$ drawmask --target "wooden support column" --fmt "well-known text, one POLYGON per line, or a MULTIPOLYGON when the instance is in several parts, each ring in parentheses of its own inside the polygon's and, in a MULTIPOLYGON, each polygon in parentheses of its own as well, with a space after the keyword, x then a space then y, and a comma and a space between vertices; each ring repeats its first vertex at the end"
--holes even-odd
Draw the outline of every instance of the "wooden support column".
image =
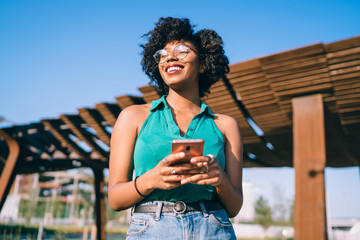
POLYGON ((103 169, 101 168, 92 168, 94 175, 95 180, 94 184, 95 192, 95 215, 96 227, 97 231, 96 232, 97 240, 104 240, 106 239, 105 226, 105 213, 104 192, 104 178, 103 169))
POLYGON ((324 175, 324 169, 326 165, 325 134, 323 100, 321 94, 292 98, 293 116, 293 141, 295 177, 295 207, 294 212, 295 240, 322 240, 327 239, 325 194, 324 175))
POLYGON ((7 133, 2 130, 0 130, 0 136, 2 136, 7 143, 9 149, 9 153, 5 163, 5 165, 1 173, 0 180, 0 211, 1 211, 11 187, 16 175, 15 168, 18 160, 19 152, 19 146, 17 142, 17 141, 10 137, 7 133))

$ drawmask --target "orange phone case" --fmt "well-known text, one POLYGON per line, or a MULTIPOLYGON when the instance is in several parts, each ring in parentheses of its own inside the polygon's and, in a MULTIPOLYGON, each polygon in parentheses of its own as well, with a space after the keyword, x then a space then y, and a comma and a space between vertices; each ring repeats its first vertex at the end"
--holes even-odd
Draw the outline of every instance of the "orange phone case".
POLYGON ((185 162, 191 161, 190 160, 191 158, 195 156, 199 156, 203 155, 204 141, 203 139, 186 139, 184 140, 173 140, 172 143, 172 153, 183 152, 185 152, 185 159, 184 157, 185 162))

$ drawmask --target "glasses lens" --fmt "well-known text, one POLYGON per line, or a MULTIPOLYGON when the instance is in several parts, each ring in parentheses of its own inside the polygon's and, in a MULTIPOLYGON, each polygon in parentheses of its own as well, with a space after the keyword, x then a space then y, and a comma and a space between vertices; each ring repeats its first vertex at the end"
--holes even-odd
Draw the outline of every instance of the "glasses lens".
POLYGON ((166 50, 162 49, 160 50, 159 50, 153 55, 156 61, 156 62, 160 63, 164 62, 166 57, 167 57, 168 53, 166 50))
POLYGON ((174 55, 179 59, 184 59, 187 55, 189 51, 189 48, 187 46, 183 45, 179 45, 175 47, 174 51, 174 55))

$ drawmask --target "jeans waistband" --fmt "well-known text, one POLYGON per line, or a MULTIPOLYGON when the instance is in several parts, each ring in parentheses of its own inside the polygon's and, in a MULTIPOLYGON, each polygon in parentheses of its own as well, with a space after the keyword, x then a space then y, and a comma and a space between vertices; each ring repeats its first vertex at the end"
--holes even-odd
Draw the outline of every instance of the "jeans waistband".
POLYGON ((164 213, 168 212, 177 213, 186 213, 195 211, 206 212, 224 209, 220 202, 216 201, 201 201, 193 203, 186 203, 182 201, 172 202, 164 202, 160 201, 158 202, 154 202, 153 204, 149 204, 147 203, 134 206, 132 210, 132 213, 164 213))

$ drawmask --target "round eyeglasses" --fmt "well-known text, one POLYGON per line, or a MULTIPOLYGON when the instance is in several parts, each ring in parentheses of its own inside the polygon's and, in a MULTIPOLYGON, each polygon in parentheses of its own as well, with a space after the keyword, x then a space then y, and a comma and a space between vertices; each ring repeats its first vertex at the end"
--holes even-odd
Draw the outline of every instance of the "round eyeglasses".
MULTIPOLYGON (((196 51, 188 46, 184 45, 177 45, 172 51, 174 57, 180 60, 186 58, 189 52, 189 49, 197 53, 196 51)), ((164 49, 161 49, 157 51, 153 56, 156 62, 160 64, 164 63, 166 59, 169 55, 169 51, 164 49)))

